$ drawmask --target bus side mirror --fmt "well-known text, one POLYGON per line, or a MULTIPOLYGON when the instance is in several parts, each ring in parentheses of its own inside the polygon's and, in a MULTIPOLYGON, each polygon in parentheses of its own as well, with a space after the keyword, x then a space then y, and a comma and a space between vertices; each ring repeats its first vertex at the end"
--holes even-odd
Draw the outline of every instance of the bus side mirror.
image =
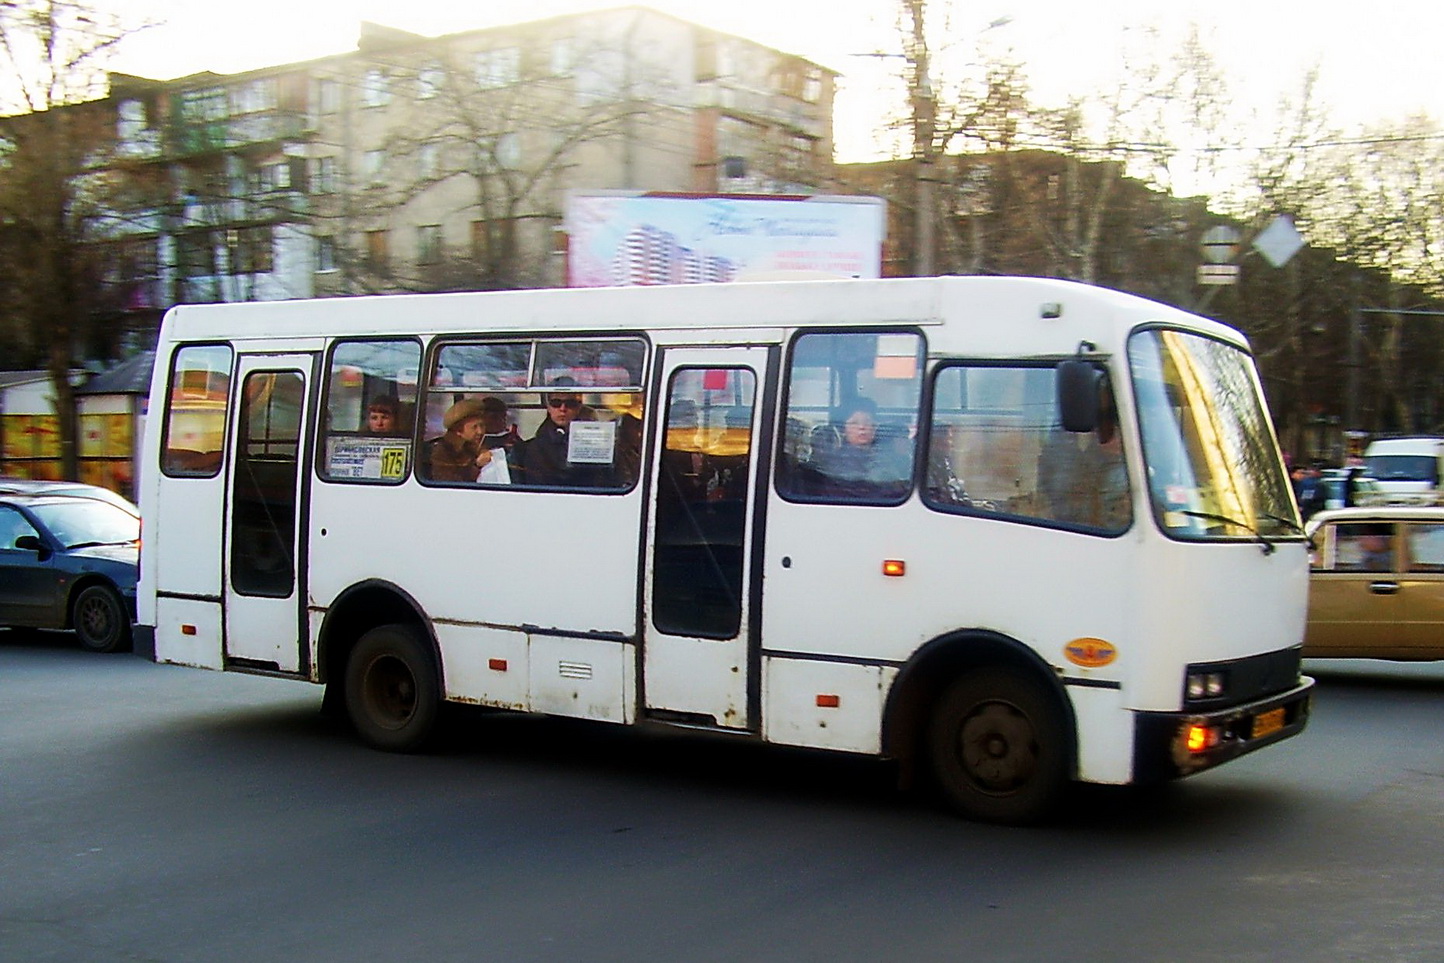
POLYGON ((1082 359, 1075 358, 1059 362, 1056 369, 1057 399, 1061 425, 1066 431, 1074 433, 1088 433, 1094 431, 1098 424, 1100 408, 1100 385, 1103 374, 1096 364, 1082 359))

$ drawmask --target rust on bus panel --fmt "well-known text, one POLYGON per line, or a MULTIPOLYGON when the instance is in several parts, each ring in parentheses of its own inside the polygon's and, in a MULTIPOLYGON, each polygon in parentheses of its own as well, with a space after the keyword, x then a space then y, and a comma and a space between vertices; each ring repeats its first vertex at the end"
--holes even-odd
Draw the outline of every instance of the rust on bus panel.
POLYGON ((1117 654, 1116 647, 1105 640, 1089 637, 1081 637, 1064 644, 1064 656, 1071 662, 1082 667, 1091 668, 1103 667, 1115 661, 1117 654))

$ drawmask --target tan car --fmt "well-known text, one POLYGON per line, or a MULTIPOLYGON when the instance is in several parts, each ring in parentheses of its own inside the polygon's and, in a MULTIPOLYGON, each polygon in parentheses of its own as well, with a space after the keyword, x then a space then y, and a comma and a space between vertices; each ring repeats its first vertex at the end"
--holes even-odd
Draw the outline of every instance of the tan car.
POLYGON ((1307 627, 1303 650, 1303 657, 1376 658, 1398 660, 1444 660, 1444 507, 1367 506, 1325 511, 1314 516, 1307 525, 1316 547, 1311 556, 1311 578, 1307 627))

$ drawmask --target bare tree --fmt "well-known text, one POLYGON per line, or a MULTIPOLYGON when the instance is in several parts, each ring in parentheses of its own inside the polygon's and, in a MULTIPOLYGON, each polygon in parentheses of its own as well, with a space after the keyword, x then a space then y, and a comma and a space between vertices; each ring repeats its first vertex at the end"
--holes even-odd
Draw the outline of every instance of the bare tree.
POLYGON ((1429 117, 1409 117, 1400 122, 1377 125, 1321 144, 1301 178, 1298 203, 1316 239, 1341 251, 1360 273, 1354 288, 1354 363, 1359 365, 1360 395, 1371 400, 1369 422, 1349 427, 1377 430, 1437 430, 1444 399, 1437 373, 1440 356, 1439 318, 1426 312, 1444 292, 1444 131, 1429 117), (1431 411, 1435 413, 1431 423, 1420 420, 1431 411))
POLYGON ((0 276, 7 278, 6 320, 22 356, 42 360, 53 386, 59 431, 62 472, 73 479, 77 472, 75 404, 69 378, 78 352, 83 350, 89 322, 98 306, 99 241, 103 239, 108 181, 101 170, 114 126, 107 111, 93 103, 104 89, 104 62, 117 43, 131 32, 117 20, 72 0, 0 0, 0 211, 0 276))
POLYGON ((386 171, 367 174, 348 210, 337 211, 344 235, 361 236, 368 228, 402 224, 414 229, 413 259, 376 257, 360 246, 339 251, 362 289, 442 290, 526 287, 544 283, 553 230, 561 223, 564 194, 569 186, 629 187, 656 184, 647 172, 661 163, 675 168, 690 146, 691 127, 677 98, 680 86, 623 22, 621 29, 597 31, 590 40, 572 39, 566 44, 473 49, 462 43, 376 56, 375 62, 399 97, 415 98, 415 105, 369 152, 386 171), (589 166, 619 172, 620 183, 598 185, 580 179, 592 160, 605 156, 606 162, 589 166), (469 246, 454 244, 457 224, 470 228, 469 246), (452 227, 452 244, 441 236, 445 226, 452 227))

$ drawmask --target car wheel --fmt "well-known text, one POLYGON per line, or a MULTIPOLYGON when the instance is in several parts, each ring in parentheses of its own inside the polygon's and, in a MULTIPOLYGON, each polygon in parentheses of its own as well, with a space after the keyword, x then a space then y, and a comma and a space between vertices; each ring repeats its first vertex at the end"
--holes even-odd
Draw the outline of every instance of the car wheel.
POLYGON ((432 653, 412 629, 403 625, 385 625, 370 630, 358 641, 348 660, 345 681, 345 702, 348 715, 358 735, 371 747, 394 752, 411 752, 422 748, 434 730, 441 704, 440 687, 432 653))
POLYGON ((985 670, 968 673, 952 685, 935 705, 928 733, 928 746, 934 774, 941 791, 953 808, 968 818, 1007 824, 1028 824, 1044 818, 1057 803, 1070 775, 1067 727, 1055 696, 1025 676, 1007 670, 985 670))
POLYGON ((81 591, 75 600, 72 613, 72 623, 81 646, 89 651, 103 653, 115 652, 128 647, 131 638, 130 623, 120 597, 112 588, 100 585, 91 585, 81 591))

